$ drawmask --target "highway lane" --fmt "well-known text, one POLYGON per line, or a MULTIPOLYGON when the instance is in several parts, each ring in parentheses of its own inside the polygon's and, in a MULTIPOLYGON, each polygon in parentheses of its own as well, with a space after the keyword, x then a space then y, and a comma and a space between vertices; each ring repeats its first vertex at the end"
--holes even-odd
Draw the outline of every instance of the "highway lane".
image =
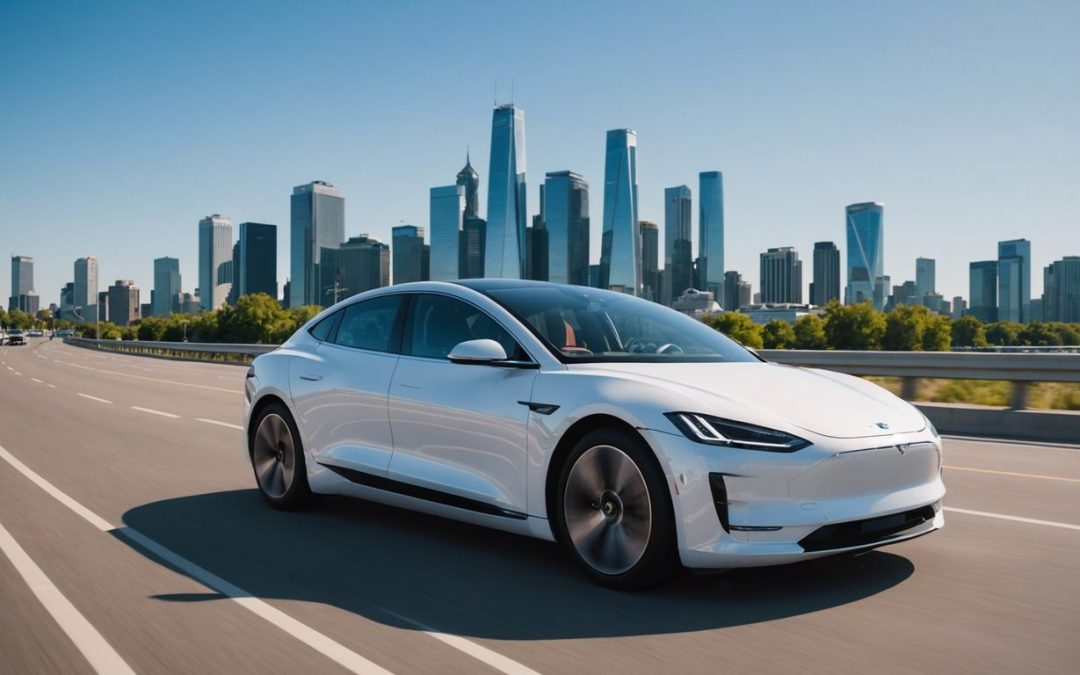
MULTIPOLYGON (((392 672, 477 672, 523 667, 550 673, 588 669, 793 672, 927 672, 1061 672, 1075 668, 1080 617, 1080 531, 951 512, 941 533, 859 557, 711 576, 686 575, 668 586, 637 594, 617 594, 588 584, 552 545, 361 502, 330 498, 306 514, 277 514, 261 504, 242 454, 240 431, 196 419, 238 423, 243 368, 99 354, 53 342, 32 341, 30 346, 0 349, 0 446, 57 489, 111 524, 137 531, 364 658, 392 672), (418 624, 444 633, 441 640, 418 629, 418 624), (135 410, 132 406, 169 413, 173 418, 135 410)), ((341 671, 336 661, 132 544, 120 533, 97 530, 6 462, 0 461, 0 522, 68 599, 137 672, 341 671)), ((949 438, 946 448, 947 506, 1080 525, 1080 449, 949 438)), ((86 662, 0 554, 0 672, 86 672, 86 662)))

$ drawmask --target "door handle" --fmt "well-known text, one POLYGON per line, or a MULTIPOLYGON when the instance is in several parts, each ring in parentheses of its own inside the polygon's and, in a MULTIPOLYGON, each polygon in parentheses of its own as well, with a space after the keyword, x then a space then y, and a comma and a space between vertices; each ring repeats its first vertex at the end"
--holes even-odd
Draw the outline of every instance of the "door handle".
POLYGON ((315 382, 323 379, 323 376, 319 375, 299 375, 300 379, 303 380, 315 382))

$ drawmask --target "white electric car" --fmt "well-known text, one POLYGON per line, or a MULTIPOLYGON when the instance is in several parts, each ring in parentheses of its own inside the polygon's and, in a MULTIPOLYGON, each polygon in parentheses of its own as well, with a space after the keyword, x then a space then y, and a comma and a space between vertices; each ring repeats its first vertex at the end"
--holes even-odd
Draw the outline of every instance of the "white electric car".
POLYGON ((610 586, 632 589, 659 582, 676 569, 772 565, 873 548, 923 535, 943 526, 940 438, 929 421, 914 407, 873 384, 849 375, 771 364, 701 322, 651 302, 615 292, 540 282, 487 279, 404 284, 356 295, 322 312, 275 351, 258 357, 249 371, 246 388, 246 447, 262 496, 274 507, 295 510, 319 494, 348 495, 560 542, 593 579, 610 586))

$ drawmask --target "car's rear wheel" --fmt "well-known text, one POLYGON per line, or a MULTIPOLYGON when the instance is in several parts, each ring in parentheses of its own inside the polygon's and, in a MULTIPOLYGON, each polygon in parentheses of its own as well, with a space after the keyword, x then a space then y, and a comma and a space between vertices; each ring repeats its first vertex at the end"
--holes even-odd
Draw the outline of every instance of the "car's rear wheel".
POLYGON ((618 429, 599 429, 588 434, 578 442, 568 456, 560 474, 556 503, 556 524, 561 542, 594 580, 609 587, 624 589, 644 588, 664 581, 678 569, 675 545, 673 514, 663 474, 654 457, 641 439, 630 432, 618 429))
POLYGON ((249 450, 256 481, 262 496, 272 507, 283 510, 295 510, 306 507, 312 500, 312 494, 308 483, 302 443, 295 422, 287 408, 282 403, 272 403, 261 410, 253 424, 249 442, 249 450))

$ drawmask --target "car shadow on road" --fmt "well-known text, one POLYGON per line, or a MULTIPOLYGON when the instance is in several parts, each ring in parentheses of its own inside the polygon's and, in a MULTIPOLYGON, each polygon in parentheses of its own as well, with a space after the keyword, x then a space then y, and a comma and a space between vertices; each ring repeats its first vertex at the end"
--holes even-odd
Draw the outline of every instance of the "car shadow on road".
MULTIPOLYGON (((275 512, 266 506, 255 490, 237 490, 158 501, 132 509, 123 516, 126 525, 256 597, 328 604, 382 623, 412 629, 423 627, 466 636, 514 640, 607 637, 677 633, 744 625, 809 613, 853 602, 886 590, 908 579, 915 569, 909 559, 886 552, 873 552, 858 557, 834 558, 781 567, 738 570, 719 575, 686 574, 663 586, 639 593, 620 593, 591 584, 556 545, 426 515, 347 498, 327 498, 311 510, 298 513, 275 512)), ((218 592, 175 594, 163 588, 157 599, 180 602, 210 601, 226 597, 218 592)), ((122 536, 117 537, 156 561, 163 562, 122 536)))

